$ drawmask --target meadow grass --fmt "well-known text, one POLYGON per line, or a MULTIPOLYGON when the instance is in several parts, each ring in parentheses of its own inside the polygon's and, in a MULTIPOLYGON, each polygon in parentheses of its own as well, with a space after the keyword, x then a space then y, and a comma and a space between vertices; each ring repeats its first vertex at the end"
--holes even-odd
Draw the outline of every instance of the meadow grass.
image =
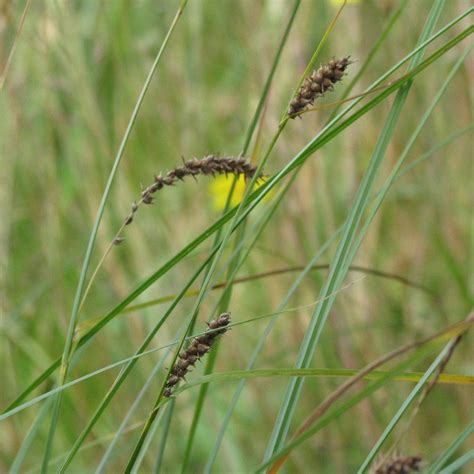
POLYGON ((469 472, 473 459, 465 446, 472 431, 472 372, 469 366, 472 317, 472 139, 470 38, 472 11, 467 1, 236 1, 198 0, 117 2, 5 2, 0 10, 0 153, 0 283, 2 371, 0 472, 366 472, 397 454, 420 457, 427 472, 469 472), (315 100, 314 110, 289 120, 288 105, 312 70, 349 54, 352 62, 334 88, 315 100), (187 160, 211 155, 242 157, 252 170, 245 179, 199 176, 195 181, 168 174, 187 160), (200 341, 210 341, 204 323, 230 311, 229 330, 217 340, 177 388, 170 380, 200 341), (151 206, 142 206, 130 225, 122 225, 132 202, 149 198, 147 185, 164 181, 151 206))

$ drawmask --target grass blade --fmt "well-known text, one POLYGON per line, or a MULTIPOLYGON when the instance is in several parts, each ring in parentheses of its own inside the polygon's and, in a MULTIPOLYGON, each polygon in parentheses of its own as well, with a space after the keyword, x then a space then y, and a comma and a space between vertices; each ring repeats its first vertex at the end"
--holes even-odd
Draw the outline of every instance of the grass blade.
MULTIPOLYGON (((59 380, 60 385, 64 384, 68 374, 70 357, 72 351, 74 334, 77 323, 82 296, 85 285, 86 277, 95 243, 97 234, 116 173, 132 130, 141 107, 145 96, 164 51, 187 2, 187 0, 181 0, 177 12, 168 32, 164 39, 137 100, 122 140, 117 153, 104 190, 90 235, 80 274, 68 327, 63 354, 61 358, 59 380)), ((42 467, 42 473, 46 473, 48 468, 48 464, 61 405, 61 392, 59 392, 53 406, 53 410, 48 437, 46 443, 42 467)))
POLYGON ((427 470, 427 474, 435 474, 441 471, 441 470, 457 450, 472 433, 474 433, 474 420, 472 420, 464 430, 455 438, 451 444, 436 460, 427 470))
MULTIPOLYGON (((334 293, 342 283, 346 273, 345 269, 350 263, 350 250, 356 231, 368 202, 369 194, 399 117, 410 88, 409 82, 398 92, 385 123, 366 171, 363 177, 343 230, 342 235, 331 264, 330 272, 320 294, 321 301, 316 308, 306 331, 296 362, 296 367, 305 368, 309 366, 324 326, 336 296, 327 299, 328 295, 334 293)), ((303 385, 303 380, 296 378, 290 381, 278 414, 270 440, 264 457, 264 461, 268 460, 276 451, 283 447, 303 385)), ((432 9, 418 43, 422 43, 430 35, 439 16, 443 2, 438 1, 432 9)), ((413 59, 408 70, 413 70, 421 60, 422 50, 413 59)))
POLYGON ((450 344, 445 346, 445 347, 430 366, 423 376, 405 400, 402 405, 389 423, 380 437, 362 464, 357 473, 360 474, 367 472, 367 470, 382 446, 398 422, 402 417, 412 402, 421 391, 423 387, 430 377, 435 371, 444 358, 448 353, 450 348, 450 344))
POLYGON ((331 409, 323 416, 309 429, 279 450, 255 469, 255 473, 264 471, 268 467, 283 456, 288 454, 301 444, 330 423, 346 412, 351 408, 370 395, 387 384, 394 377, 401 373, 409 367, 415 365, 425 358, 435 350, 436 342, 433 343, 419 349, 407 360, 397 365, 383 377, 376 381, 368 384, 360 391, 355 395, 340 405, 331 409))
MULTIPOLYGON (((118 376, 110 389, 99 405, 95 412, 82 432, 76 440, 69 454, 61 467, 60 472, 64 472, 67 467, 71 462, 78 450, 93 427, 99 419, 103 412, 115 395, 122 384, 137 362, 138 358, 136 357, 127 363, 118 376)), ((161 319, 148 335, 147 337, 135 354, 135 356, 141 355, 177 305, 183 296, 207 265, 207 260, 201 266, 182 289, 161 319)))
POLYGON ((163 365, 171 350, 171 345, 160 359, 151 372, 137 396, 127 412, 107 449, 102 458, 96 470, 96 474, 98 474, 102 472, 108 464, 114 448, 127 427, 131 417, 137 408, 140 402, 151 384, 157 376, 159 370, 163 369, 163 365))
MULTIPOLYGON (((358 373, 360 369, 333 369, 323 368, 319 369, 313 368, 302 369, 292 368, 274 368, 266 369, 239 370, 227 372, 222 372, 204 375, 192 382, 189 382, 176 389, 176 395, 191 388, 205 384, 220 382, 226 382, 258 378, 279 377, 290 377, 295 376, 302 377, 341 378, 352 377, 358 373)), ((444 384, 467 385, 465 386, 474 385, 474 376, 459 374, 442 374, 439 379, 440 383, 444 384)), ((392 379, 396 381, 411 382, 420 382, 425 374, 422 372, 402 372, 392 379)), ((382 370, 373 370, 362 378, 365 380, 379 380, 387 375, 390 371, 382 370)))
POLYGON ((154 469, 154 473, 157 474, 161 471, 161 467, 163 459, 165 449, 168 438, 168 435, 172 417, 174 411, 175 401, 173 398, 168 405, 166 411, 164 415, 164 419, 162 435, 160 439, 156 461, 154 469))
POLYGON ((462 456, 441 471, 440 470, 440 474, 451 474, 459 472, 462 467, 463 466, 468 462, 472 460, 474 460, 474 448, 467 453, 462 456))
MULTIPOLYGON (((406 82, 414 77, 473 32, 474 27, 470 26, 436 51, 426 60, 410 73, 394 83, 335 128, 330 128, 354 107, 354 103, 342 112, 295 156, 284 168, 251 194, 252 203, 235 226, 238 226, 243 220, 281 179, 303 163, 314 152, 382 101, 406 82)), ((121 312, 142 293, 160 278, 233 217, 236 212, 237 208, 233 208, 151 275, 108 313, 100 321, 78 340, 77 346, 81 347, 91 339, 117 315, 121 312)), ((370 87, 375 87, 385 80, 392 73, 421 50, 455 25, 472 12, 472 8, 450 22, 401 60, 370 87)), ((61 361, 59 357, 55 362, 34 380, 4 411, 8 411, 19 404, 60 366, 61 361)))
POLYGON ((28 432, 24 438, 20 448, 18 451, 12 464, 10 467, 10 474, 19 474, 22 472, 21 467, 35 437, 39 430, 41 423, 45 420, 50 408, 51 402, 53 400, 48 400, 41 408, 36 418, 32 424, 28 432))
MULTIPOLYGON (((260 98, 255 112, 248 129, 243 146, 242 155, 246 155, 254 132, 258 121, 268 96, 276 69, 280 61, 281 55, 288 39, 295 18, 302 0, 296 0, 290 13, 288 22, 278 48, 260 98)), ((207 391, 207 385, 203 385, 200 390, 195 407, 190 430, 187 441, 182 463, 182 473, 186 470, 189 462, 197 426, 199 421, 207 391)), ((230 299, 232 284, 226 286, 220 304, 221 312, 225 311, 229 303, 230 299)), ((206 363, 205 373, 211 373, 218 353, 219 343, 210 355, 206 363)), ((231 274, 235 274, 239 266, 237 263, 232 270, 232 263, 229 268, 230 271, 228 279, 232 283, 232 279, 231 274)), ((227 200, 226 211, 234 190, 234 185, 230 190, 227 200)), ((243 234, 236 239, 236 244, 243 239, 243 234)), ((233 261, 237 262, 239 258, 238 252, 233 261)), ((220 236, 216 236, 215 246, 219 237, 220 236)), ((233 180, 235 185, 236 179, 233 180)))

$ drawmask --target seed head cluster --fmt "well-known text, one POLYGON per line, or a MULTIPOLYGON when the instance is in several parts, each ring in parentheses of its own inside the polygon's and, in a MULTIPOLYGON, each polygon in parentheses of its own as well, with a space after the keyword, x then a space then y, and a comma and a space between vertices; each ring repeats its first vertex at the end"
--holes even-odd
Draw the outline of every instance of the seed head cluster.
POLYGON ((214 176, 217 174, 226 174, 243 175, 247 179, 252 178, 255 173, 256 169, 245 157, 221 157, 213 155, 209 155, 201 159, 194 158, 189 160, 183 160, 183 165, 175 168, 168 172, 164 177, 162 174, 155 176, 154 182, 142 191, 140 201, 132 203, 131 211, 124 221, 124 225, 129 225, 133 220, 134 215, 141 203, 148 204, 152 204, 154 199, 153 194, 160 190, 166 186, 173 186, 177 181, 181 181, 186 177, 190 176, 194 178, 199 175, 214 176))
POLYGON ((222 313, 218 318, 209 322, 207 331, 203 334, 194 338, 192 342, 187 349, 180 353, 178 358, 171 371, 165 385, 163 396, 170 397, 173 389, 182 379, 184 379, 190 368, 194 366, 197 361, 211 349, 211 347, 219 336, 225 333, 228 329, 227 327, 230 321, 230 313, 222 313))
POLYGON ((296 96, 291 101, 287 112, 289 117, 293 118, 308 106, 313 104, 316 98, 324 95, 326 91, 333 91, 334 84, 341 81, 347 66, 351 64, 350 55, 341 59, 333 59, 325 65, 321 65, 318 69, 313 71, 312 74, 305 79, 296 96))
POLYGON ((418 472, 421 466, 422 458, 419 456, 397 456, 388 460, 381 465, 377 466, 372 472, 375 474, 409 474, 413 472, 418 472))

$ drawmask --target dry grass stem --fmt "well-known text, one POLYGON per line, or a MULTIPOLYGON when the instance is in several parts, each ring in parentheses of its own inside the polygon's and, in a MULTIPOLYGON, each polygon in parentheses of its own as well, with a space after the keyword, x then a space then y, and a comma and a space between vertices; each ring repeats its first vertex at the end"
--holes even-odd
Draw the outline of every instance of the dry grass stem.
MULTIPOLYGON (((294 440, 308 429, 339 399, 352 387, 369 373, 393 359, 407 352, 420 347, 444 334, 454 331, 458 331, 456 338, 468 330, 474 322, 474 313, 472 313, 466 320, 442 330, 424 339, 412 342, 393 351, 372 362, 355 375, 342 384, 319 405, 315 409, 294 434, 290 440, 294 440)), ((269 470, 269 474, 274 474, 278 472, 281 467, 289 457, 291 453, 287 453, 280 458, 276 460, 269 470)))

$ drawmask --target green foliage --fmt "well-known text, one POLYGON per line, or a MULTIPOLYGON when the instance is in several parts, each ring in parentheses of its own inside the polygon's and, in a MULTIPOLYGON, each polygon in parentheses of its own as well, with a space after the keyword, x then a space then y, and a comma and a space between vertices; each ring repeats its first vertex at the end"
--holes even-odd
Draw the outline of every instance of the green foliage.
POLYGON ((470 75, 466 45, 474 28, 467 23, 472 12, 463 1, 418 1, 348 2, 337 17, 336 2, 262 2, 201 0, 168 2, 6 2, 0 11, 0 114, 0 213, 0 277, 2 390, 0 396, 0 471, 22 472, 86 472, 260 472, 287 454, 285 472, 304 472, 309 465, 324 473, 366 471, 380 449, 421 455, 431 471, 464 469, 473 454, 462 451, 473 424, 462 431, 472 395, 468 366, 470 320, 461 329, 466 332, 439 381, 412 419, 408 409, 447 355, 440 344, 459 334, 446 329, 442 340, 417 346, 415 352, 370 372, 301 435, 294 434, 315 408, 347 379, 388 352, 464 320, 473 306, 469 283, 473 255, 467 255, 472 236, 470 75), (208 179, 168 186, 156 194, 154 206, 141 206, 119 246, 109 246, 141 188, 185 159, 220 153, 226 156, 247 155, 268 177, 253 190, 250 183, 239 206, 216 213, 208 179), (170 400, 160 394, 180 349, 204 323, 229 310, 233 325, 170 400), (348 97, 347 101, 288 120, 284 114, 305 73, 335 56, 356 59, 332 93, 315 101, 316 107, 348 97), (254 278, 233 286, 234 279, 286 267, 299 270, 254 278), (353 264, 375 270, 361 275, 350 271, 353 264), (329 263, 328 272, 311 272, 312 266, 329 263), (398 279, 377 278, 377 271, 397 275, 398 279))

